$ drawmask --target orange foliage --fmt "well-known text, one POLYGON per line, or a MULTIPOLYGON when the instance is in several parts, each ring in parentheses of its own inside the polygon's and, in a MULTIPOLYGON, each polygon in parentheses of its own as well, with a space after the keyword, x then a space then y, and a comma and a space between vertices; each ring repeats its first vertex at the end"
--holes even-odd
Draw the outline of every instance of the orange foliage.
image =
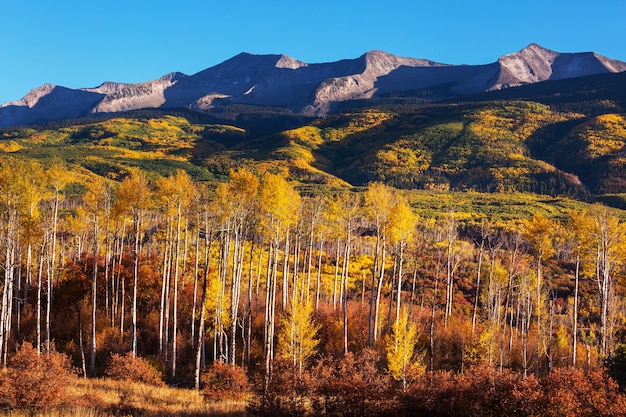
POLYGON ((224 364, 220 362, 214 362, 212 366, 204 373, 202 379, 204 382, 203 394, 208 401, 231 400, 241 400, 250 394, 251 388, 245 369, 235 365, 224 364))
POLYGON ((617 383, 601 371, 597 370, 587 373, 577 369, 565 368, 556 368, 554 372, 541 381, 541 386, 543 398, 543 415, 548 417, 555 416, 575 417, 584 416, 592 417, 626 415, 626 396, 620 392, 617 383))
POLYGON ((47 354, 43 353, 38 354, 36 349, 28 342, 24 342, 16 353, 11 358, 9 365, 0 375, 0 407, 30 410, 31 412, 49 409, 63 405, 67 396, 68 383, 75 379, 75 374, 71 368, 69 358, 65 355, 54 350, 47 354))
POLYGON ((129 380, 144 383, 149 385, 160 386, 164 385, 159 372, 153 367, 144 358, 138 357, 133 358, 131 353, 121 355, 113 353, 111 356, 111 360, 105 372, 108 378, 119 380, 129 380))

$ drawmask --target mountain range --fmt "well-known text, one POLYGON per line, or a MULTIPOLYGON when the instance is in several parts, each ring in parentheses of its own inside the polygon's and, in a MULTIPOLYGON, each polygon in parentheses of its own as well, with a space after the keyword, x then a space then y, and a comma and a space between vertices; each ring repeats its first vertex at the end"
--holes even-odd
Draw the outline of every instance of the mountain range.
POLYGON ((135 84, 106 82, 97 87, 74 89, 48 84, 32 90, 23 99, 0 105, 0 127, 38 124, 53 121, 102 115, 149 108, 183 108, 206 111, 233 103, 286 108, 293 113, 308 116, 320 116, 332 113, 340 102, 398 95, 419 97, 425 101, 435 101, 542 82, 626 71, 626 63, 608 58, 592 52, 576 53, 558 53, 534 43, 518 52, 503 56, 493 63, 482 65, 449 65, 422 59, 400 57, 381 51, 371 51, 357 58, 328 63, 309 64, 284 55, 256 55, 242 53, 217 65, 192 75, 175 72, 151 81, 135 84))

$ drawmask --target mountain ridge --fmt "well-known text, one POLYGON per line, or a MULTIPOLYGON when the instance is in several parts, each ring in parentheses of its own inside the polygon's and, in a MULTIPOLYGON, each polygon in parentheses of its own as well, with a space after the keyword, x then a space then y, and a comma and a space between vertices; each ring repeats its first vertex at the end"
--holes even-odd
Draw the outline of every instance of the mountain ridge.
POLYGON ((192 75, 176 72, 172 72, 154 80, 133 84, 107 81, 96 87, 74 89, 48 84, 33 89, 22 99, 0 105, 0 127, 7 127, 150 108, 170 108, 181 107, 204 111, 229 103, 284 107, 294 113, 309 116, 319 116, 332 113, 337 104, 349 100, 360 100, 412 91, 438 90, 437 94, 423 94, 424 101, 434 101, 459 96, 509 88, 546 81, 581 77, 591 75, 626 71, 626 63, 605 57, 594 52, 562 53, 532 43, 520 51, 502 56, 495 62, 481 65, 452 65, 419 58, 400 57, 380 50, 373 50, 355 58, 326 63, 307 63, 285 55, 259 55, 243 52, 223 62, 192 75))
MULTIPOLYGON (((573 79, 558 79, 427 103, 412 95, 383 96, 368 100, 353 100, 340 104, 334 114, 320 117, 299 116, 283 108, 238 104, 228 104, 208 112, 182 108, 143 109, 53 122, 27 128, 2 129, 1 154, 8 159, 37 159, 45 165, 59 158, 74 166, 108 178, 120 178, 132 167, 139 167, 155 175, 166 176, 181 168, 205 182, 228 178, 229 170, 244 166, 259 174, 280 170, 304 188, 362 186, 372 181, 383 182, 398 188, 482 192, 526 192, 557 196, 565 195, 586 201, 602 198, 622 207, 621 197, 612 194, 626 193, 626 172, 623 168, 626 152, 626 72, 602 74, 573 79)), ((51 98, 76 95, 75 91, 47 85, 51 98)), ((100 100, 101 94, 80 92, 92 100, 100 100)), ((38 106, 51 99, 44 96, 38 106)), ((280 58, 276 57, 269 64, 274 65, 280 58)))

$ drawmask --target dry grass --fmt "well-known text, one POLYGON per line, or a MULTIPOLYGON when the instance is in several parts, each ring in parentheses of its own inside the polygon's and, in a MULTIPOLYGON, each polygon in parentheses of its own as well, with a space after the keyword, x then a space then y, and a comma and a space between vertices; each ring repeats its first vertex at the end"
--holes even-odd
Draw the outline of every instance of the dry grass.
POLYGON ((107 417, 113 415, 113 414, 103 412, 90 408, 80 407, 76 407, 71 409, 50 411, 33 414, 28 411, 8 411, 0 413, 0 416, 7 417, 30 417, 34 416, 43 417, 107 417))
MULTIPOLYGON (((247 415, 245 409, 248 401, 207 402, 200 393, 194 390, 188 389, 165 387, 157 387, 126 381, 116 381, 105 379, 79 379, 74 386, 70 387, 66 402, 72 405, 67 408, 35 414, 44 417, 79 417, 134 416, 150 417, 165 416, 181 416, 186 417, 215 416, 242 417, 247 415)), ((27 411, 14 411, 0 412, 0 417, 25 417, 34 415, 27 411)))

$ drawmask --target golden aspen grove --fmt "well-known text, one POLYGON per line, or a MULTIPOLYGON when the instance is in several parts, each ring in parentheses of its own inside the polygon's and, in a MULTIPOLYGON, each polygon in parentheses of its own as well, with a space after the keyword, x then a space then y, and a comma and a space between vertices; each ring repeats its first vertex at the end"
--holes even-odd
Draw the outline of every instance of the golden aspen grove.
POLYGON ((0 131, 0 409, 12 413, 54 412, 58 415, 155 415, 498 416, 608 416, 626 414, 626 216, 626 175, 621 167, 626 142, 624 117, 606 103, 572 105, 513 100, 446 105, 388 104, 315 119, 255 109, 240 124, 187 111, 165 115, 148 111, 122 117, 0 131))

